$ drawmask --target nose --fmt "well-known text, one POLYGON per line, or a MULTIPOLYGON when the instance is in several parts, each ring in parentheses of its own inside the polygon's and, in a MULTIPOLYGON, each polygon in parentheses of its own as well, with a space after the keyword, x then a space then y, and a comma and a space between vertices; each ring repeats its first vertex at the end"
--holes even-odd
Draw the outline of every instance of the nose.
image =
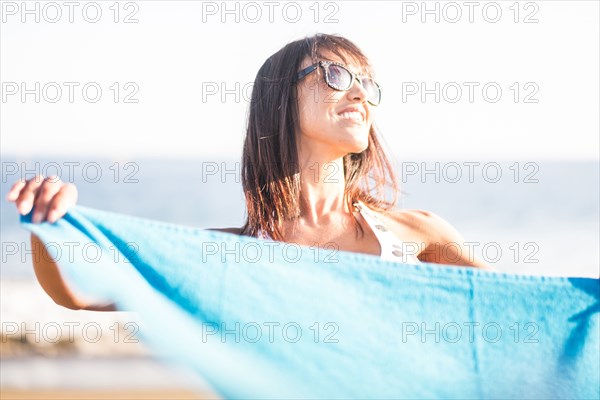
POLYGON ((359 100, 360 102, 364 102, 367 98, 367 93, 361 82, 359 81, 358 77, 355 77, 352 85, 350 89, 348 90, 347 95, 349 99, 354 100, 359 100))

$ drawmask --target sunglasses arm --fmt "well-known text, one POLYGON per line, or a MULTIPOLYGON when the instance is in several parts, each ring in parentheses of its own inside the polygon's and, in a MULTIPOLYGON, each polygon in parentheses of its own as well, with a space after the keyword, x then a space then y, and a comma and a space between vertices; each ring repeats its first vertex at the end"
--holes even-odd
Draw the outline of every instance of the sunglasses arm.
POLYGON ((316 63, 298 72, 293 82, 296 82, 300 80, 315 70, 319 64, 317 63, 316 63))

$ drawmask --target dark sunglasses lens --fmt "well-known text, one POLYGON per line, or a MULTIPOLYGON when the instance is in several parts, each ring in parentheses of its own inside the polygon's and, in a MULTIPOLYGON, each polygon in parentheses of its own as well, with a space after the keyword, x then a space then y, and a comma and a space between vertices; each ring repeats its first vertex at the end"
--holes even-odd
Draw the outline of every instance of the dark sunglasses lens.
POLYGON ((329 78, 328 83, 336 89, 341 90, 347 90, 351 85, 352 81, 352 77, 350 73, 344 68, 340 66, 336 65, 328 65, 328 76, 329 78))
POLYGON ((372 79, 368 78, 364 78, 360 81, 363 87, 367 93, 368 99, 372 104, 377 105, 380 103, 381 97, 381 92, 379 87, 376 82, 372 79))

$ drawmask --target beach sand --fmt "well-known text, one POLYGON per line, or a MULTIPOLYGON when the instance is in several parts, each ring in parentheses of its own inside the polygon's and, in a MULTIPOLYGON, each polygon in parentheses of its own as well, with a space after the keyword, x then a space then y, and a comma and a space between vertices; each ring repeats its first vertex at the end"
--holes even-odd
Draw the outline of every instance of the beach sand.
POLYGON ((0 399, 166 399, 219 399, 217 395, 208 384, 192 373, 147 357, 121 357, 117 358, 97 357, 58 357, 28 356, 30 357, 0 358, 0 399))
POLYGON ((0 398, 4 400, 85 400, 116 399, 128 400, 139 399, 155 400, 164 399, 215 399, 211 393, 201 394, 180 389, 136 390, 37 390, 0 389, 0 398))

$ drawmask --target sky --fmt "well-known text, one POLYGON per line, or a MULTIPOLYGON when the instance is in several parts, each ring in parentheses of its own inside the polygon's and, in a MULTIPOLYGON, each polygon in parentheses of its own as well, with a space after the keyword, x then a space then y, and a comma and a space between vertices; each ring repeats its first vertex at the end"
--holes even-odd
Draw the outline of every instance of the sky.
POLYGON ((252 83, 263 61, 287 43, 318 32, 342 34, 357 44, 372 61, 384 95, 374 117, 390 150, 398 159, 599 160, 599 2, 591 1, 410 2, 398 1, 199 2, 195 1, 75 2, 72 8, 63 2, 5 2, 1 3, 0 50, 0 79, 2 86, 0 109, 1 154, 22 157, 59 155, 120 158, 133 157, 209 157, 240 158, 252 83))

